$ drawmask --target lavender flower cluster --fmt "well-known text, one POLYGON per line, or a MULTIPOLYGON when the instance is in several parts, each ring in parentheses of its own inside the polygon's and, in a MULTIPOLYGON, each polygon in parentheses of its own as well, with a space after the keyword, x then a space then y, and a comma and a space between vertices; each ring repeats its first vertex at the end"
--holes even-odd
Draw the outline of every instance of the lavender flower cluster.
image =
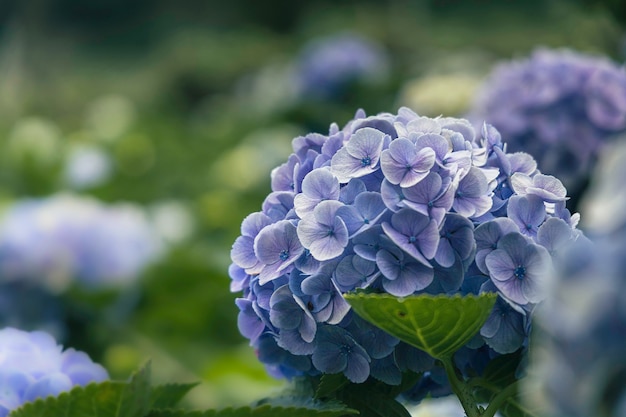
POLYGON ((40 331, 28 332, 8 327, 0 330, 0 417, 6 417, 10 412, 25 403, 49 396, 57 396, 62 392, 71 390, 75 386, 84 386, 92 382, 100 382, 109 379, 107 371, 100 365, 92 361, 86 353, 72 349, 63 350, 49 334, 40 331))
POLYGON ((244 293, 235 301, 239 308, 238 325, 270 372, 279 376, 310 375, 342 373, 353 382, 363 382, 370 376, 390 384, 399 384, 402 371, 427 372, 428 381, 421 381, 433 395, 440 374, 432 358, 373 327, 354 314, 341 294, 363 288, 400 297, 415 294, 467 294, 487 291, 499 293, 498 303, 480 333, 455 359, 462 370, 477 369, 489 358, 521 349, 527 341, 530 313, 544 295, 544 285, 553 255, 581 235, 576 226, 579 218, 566 209, 566 190, 558 179, 538 172, 536 161, 527 153, 509 153, 497 130, 486 123, 478 136, 469 121, 462 119, 421 117, 408 108, 401 108, 397 114, 383 113, 368 117, 361 110, 342 129, 332 123, 328 135, 313 133, 293 139, 293 154, 270 174, 272 191, 262 204, 262 210, 246 217, 231 252, 231 291, 244 293))
POLYGON ((303 96, 322 98, 335 97, 353 82, 373 82, 382 80, 388 74, 389 60, 383 48, 373 41, 361 35, 354 33, 342 33, 316 39, 304 46, 295 63, 295 69, 298 89, 303 96))
POLYGON ((131 205, 106 206, 94 199, 62 194, 42 199, 31 199, 19 201, 8 208, 0 224, 0 282, 22 281, 60 292, 75 280, 84 287, 90 289, 110 288, 132 282, 148 264, 156 259, 162 251, 161 243, 141 210, 131 205))
POLYGON ((536 157, 543 172, 558 176, 571 191, 580 192, 590 168, 604 145, 612 136, 626 131, 626 70, 606 59, 567 50, 538 49, 528 58, 503 64, 497 67, 485 81, 469 118, 481 123, 486 119, 498 129, 506 139, 511 150, 528 152, 536 157))

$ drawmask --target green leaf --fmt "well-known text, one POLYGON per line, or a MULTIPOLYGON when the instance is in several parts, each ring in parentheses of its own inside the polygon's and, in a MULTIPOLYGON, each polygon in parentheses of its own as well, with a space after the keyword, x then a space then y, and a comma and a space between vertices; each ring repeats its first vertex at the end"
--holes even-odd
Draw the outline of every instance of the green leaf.
POLYGON ((518 380, 515 375, 517 369, 522 359, 522 351, 521 349, 513 353, 500 356, 490 361, 483 373, 482 377, 477 377, 472 380, 472 384, 476 386, 475 394, 477 399, 486 403, 490 403, 504 390, 512 389, 511 395, 507 397, 499 408, 499 414, 505 417, 535 417, 544 416, 545 413, 534 407, 529 406, 533 401, 526 401, 522 398, 516 383, 518 380))
POLYGON ((131 377, 129 382, 106 381, 101 383, 93 383, 83 387, 77 387, 56 397, 49 397, 26 404, 10 413, 9 417, 143 417, 149 412, 151 400, 150 375, 150 364, 148 363, 131 377))
POLYGON ((193 388, 199 384, 195 383, 189 383, 187 384, 167 384, 153 387, 151 394, 151 408, 162 409, 175 407, 186 394, 193 388))
POLYGON ((462 296, 431 295, 423 294, 400 298, 387 294, 376 294, 356 293, 345 295, 346 300, 350 303, 356 313, 368 321, 398 338, 428 353, 432 356, 439 359, 451 357, 456 351, 470 340, 480 329, 488 317, 496 300, 496 294, 487 293, 476 296, 472 295, 462 296))
POLYGON ((316 408, 304 407, 291 407, 273 406, 268 404, 252 407, 227 408, 222 410, 194 411, 189 412, 182 410, 154 410, 145 417, 340 417, 358 414, 358 412, 347 407, 333 402, 329 405, 319 404, 316 408))
POLYGON ((337 374, 325 374, 321 376, 320 381, 315 392, 315 398, 318 399, 327 398, 331 397, 339 391, 343 387, 350 383, 343 373, 339 373, 337 374))
POLYGON ((348 406, 359 411, 359 416, 364 417, 411 417, 407 409, 392 397, 389 396, 377 389, 375 384, 352 384, 337 393, 337 398, 348 406))

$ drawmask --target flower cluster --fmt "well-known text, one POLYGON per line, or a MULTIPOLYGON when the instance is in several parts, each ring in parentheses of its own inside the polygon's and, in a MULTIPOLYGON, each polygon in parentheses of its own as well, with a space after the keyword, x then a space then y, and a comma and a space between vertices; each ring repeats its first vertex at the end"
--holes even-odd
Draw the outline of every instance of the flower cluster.
POLYGON ((287 162, 271 171, 272 191, 262 204, 262 210, 246 217, 231 252, 231 290, 244 292, 237 300, 239 329, 258 351, 258 357, 274 374, 286 376, 342 373, 353 382, 363 382, 370 376, 390 384, 399 384, 402 371, 429 372, 420 386, 434 394, 443 376, 431 357, 378 330, 355 315, 341 294, 362 288, 401 297, 416 294, 476 294, 487 291, 500 294, 495 309, 477 337, 455 357, 461 370, 478 369, 484 358, 515 351, 526 345, 531 310, 543 298, 545 281, 553 256, 581 233, 575 228, 579 217, 566 210, 566 190, 557 178, 539 173, 535 160, 527 153, 508 153, 498 131, 485 123, 479 136, 467 119, 421 117, 406 107, 396 114, 384 113, 368 117, 361 111, 342 129, 332 123, 328 135, 313 133, 293 139, 293 153, 287 162))
POLYGON ((25 403, 49 396, 56 396, 62 392, 71 390, 75 386, 84 386, 92 382, 100 382, 109 379, 107 371, 100 365, 93 362, 86 353, 70 349, 64 351, 49 334, 39 331, 27 332, 8 327, 0 330, 0 417, 5 417, 13 410, 25 403))
POLYGON ((295 63, 295 70, 298 88, 303 95, 321 98, 326 98, 335 96, 345 89, 349 84, 356 82, 368 82, 382 80, 388 73, 388 59, 382 47, 371 40, 354 33, 343 33, 323 38, 319 38, 305 45, 295 63))
POLYGON ((0 225, 0 281, 6 282, 18 280, 42 285, 58 292, 63 290, 75 279, 86 288, 93 289, 122 285, 136 278, 146 265, 157 257, 161 251, 161 244, 141 210, 131 205, 105 206, 94 199, 65 195, 58 195, 47 198, 18 201, 8 208, 0 225))
POLYGON ((558 176, 571 191, 580 192, 590 168, 604 144, 612 135, 626 131, 626 70, 605 59, 566 50, 555 50, 539 49, 526 59, 503 64, 497 67, 486 80, 478 96, 470 117, 480 123, 486 119, 498 129, 506 139, 511 151, 526 151, 535 156, 543 172, 558 176))
POLYGON ((537 312, 537 321, 542 332, 534 358, 536 363, 530 374, 532 383, 540 383, 532 391, 540 392, 543 397, 534 399, 547 405, 549 415, 579 417, 595 415, 620 416, 626 415, 626 390, 623 385, 626 378, 626 279, 624 275, 626 255, 625 219, 623 214, 626 207, 626 191, 623 184, 624 166, 622 162, 626 154, 626 145, 622 142, 606 149, 601 158, 583 202, 589 216, 585 224, 589 239, 581 239, 571 248, 557 258, 556 278, 548 293, 549 297, 537 312))

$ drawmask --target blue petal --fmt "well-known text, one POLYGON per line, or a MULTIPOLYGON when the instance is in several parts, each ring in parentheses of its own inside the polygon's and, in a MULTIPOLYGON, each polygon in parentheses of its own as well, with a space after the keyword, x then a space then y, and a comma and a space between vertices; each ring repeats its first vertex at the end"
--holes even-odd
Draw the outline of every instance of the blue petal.
POLYGON ((344 371, 345 376, 351 381, 355 383, 361 383, 366 381, 369 376, 370 372, 370 361, 369 357, 360 354, 352 353, 349 357, 346 369, 344 371))
POLYGON ((543 222, 546 216, 546 210, 542 199, 534 195, 529 194, 524 196, 512 196, 509 200, 507 210, 508 217, 514 221, 518 226, 523 234, 534 236, 536 235, 538 228, 543 222))

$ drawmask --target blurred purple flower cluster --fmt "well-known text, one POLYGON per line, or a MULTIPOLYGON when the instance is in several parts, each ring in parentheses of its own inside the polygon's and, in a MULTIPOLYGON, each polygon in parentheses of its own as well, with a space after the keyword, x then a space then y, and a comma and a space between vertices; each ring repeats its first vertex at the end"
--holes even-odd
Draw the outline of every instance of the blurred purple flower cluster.
POLYGON ((49 334, 39 331, 27 332, 8 327, 0 330, 0 417, 5 417, 13 410, 25 403, 49 396, 56 396, 62 392, 71 390, 75 386, 84 386, 92 382, 100 382, 109 379, 107 371, 100 365, 92 361, 86 353, 69 348, 64 351, 49 334))
POLYGON ((389 59, 383 48, 375 42, 361 35, 354 33, 341 33, 335 35, 316 39, 305 45, 294 63, 297 88, 301 94, 309 97, 326 98, 337 96, 349 85, 356 82, 374 82, 383 80, 389 72, 389 59))
POLYGON ((532 310, 542 300, 552 257, 582 234, 576 227, 579 218, 566 209, 566 189, 557 178, 539 173, 535 160, 527 153, 508 153, 498 131, 485 123, 478 135, 469 121, 462 119, 421 117, 406 107, 396 114, 384 113, 368 117, 361 111, 341 129, 332 123, 328 135, 313 133, 293 139, 293 153, 285 163, 271 171, 272 191, 262 204, 262 210, 246 217, 231 252, 231 290, 244 293, 237 300, 239 329, 256 349, 259 358, 275 376, 342 374, 357 384, 371 376, 391 385, 400 383, 402 371, 427 372, 413 397, 447 391, 439 386, 442 374, 432 358, 373 327, 354 314, 341 294, 361 288, 402 297, 414 294, 459 294, 498 292, 498 303, 478 336, 455 357, 460 370, 480 373, 485 363, 495 356, 526 347, 532 310))
POLYGON ((571 192, 578 193, 582 190, 590 169, 598 154, 610 137, 626 130, 626 70, 607 59, 567 50, 538 49, 528 58, 498 65, 484 82, 468 118, 482 124, 484 119, 498 129, 506 139, 510 150, 528 152, 536 158, 541 171, 559 177, 571 192))
POLYGON ((162 244, 142 211, 135 206, 128 204, 107 206, 94 199, 75 196, 67 194, 41 199, 31 199, 18 201, 7 208, 0 224, 0 282, 23 281, 44 287, 56 292, 61 292, 74 282, 86 289, 112 288, 133 282, 148 264, 157 259, 162 249, 162 244))

